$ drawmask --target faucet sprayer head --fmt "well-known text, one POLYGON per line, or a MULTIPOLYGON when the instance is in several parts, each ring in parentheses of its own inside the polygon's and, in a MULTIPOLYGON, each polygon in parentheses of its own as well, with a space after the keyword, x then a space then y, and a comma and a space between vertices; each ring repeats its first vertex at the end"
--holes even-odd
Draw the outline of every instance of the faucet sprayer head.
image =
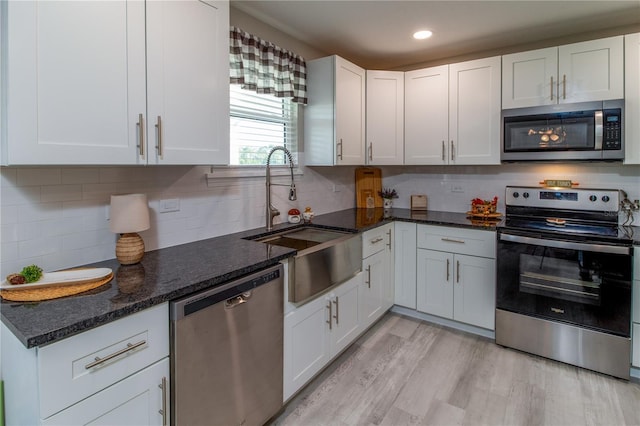
POLYGON ((291 201, 295 201, 297 199, 296 190, 295 184, 292 181, 289 192, 289 198, 287 198, 291 201))

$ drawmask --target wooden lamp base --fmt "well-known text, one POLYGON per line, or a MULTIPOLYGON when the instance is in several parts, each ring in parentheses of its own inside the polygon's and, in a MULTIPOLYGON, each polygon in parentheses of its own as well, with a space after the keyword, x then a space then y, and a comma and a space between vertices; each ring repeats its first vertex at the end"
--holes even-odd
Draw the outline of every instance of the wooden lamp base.
POLYGON ((125 233, 121 235, 116 244, 116 257, 121 265, 129 265, 139 263, 143 257, 145 248, 142 238, 136 233, 125 233))

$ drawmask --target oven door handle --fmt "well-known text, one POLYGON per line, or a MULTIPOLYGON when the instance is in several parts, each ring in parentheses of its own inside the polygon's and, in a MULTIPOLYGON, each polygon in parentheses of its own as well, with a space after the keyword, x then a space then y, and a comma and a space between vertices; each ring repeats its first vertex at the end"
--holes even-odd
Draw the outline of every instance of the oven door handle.
POLYGON ((543 239, 509 234, 501 233, 500 236, 500 240, 504 241, 550 247, 565 249, 615 254, 627 255, 631 253, 631 247, 606 245, 602 244, 582 243, 556 240, 550 239, 543 239))

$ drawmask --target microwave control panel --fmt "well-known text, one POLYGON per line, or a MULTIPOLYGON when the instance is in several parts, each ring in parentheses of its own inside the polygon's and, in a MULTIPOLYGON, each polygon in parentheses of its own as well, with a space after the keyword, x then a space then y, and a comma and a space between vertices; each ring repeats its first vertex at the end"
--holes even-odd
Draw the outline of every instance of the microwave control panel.
POLYGON ((620 109, 603 110, 603 127, 602 150, 618 150, 622 149, 622 128, 621 126, 622 118, 620 109))

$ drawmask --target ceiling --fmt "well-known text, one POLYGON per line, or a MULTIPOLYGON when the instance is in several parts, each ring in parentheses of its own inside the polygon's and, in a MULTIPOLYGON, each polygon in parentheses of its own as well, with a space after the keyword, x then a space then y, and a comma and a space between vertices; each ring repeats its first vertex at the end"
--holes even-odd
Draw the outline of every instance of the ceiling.
POLYGON ((590 33, 624 27, 640 25, 640 0, 617 1, 613 0, 593 0, 548 1, 544 0, 476 1, 371 1, 265 0, 257 1, 231 0, 232 6, 321 51, 342 56, 366 68, 394 69, 413 64, 498 49, 507 50, 509 46, 519 46, 566 37, 570 35, 590 33), (415 41, 411 36, 417 29, 429 29, 435 34, 429 40, 415 41))

